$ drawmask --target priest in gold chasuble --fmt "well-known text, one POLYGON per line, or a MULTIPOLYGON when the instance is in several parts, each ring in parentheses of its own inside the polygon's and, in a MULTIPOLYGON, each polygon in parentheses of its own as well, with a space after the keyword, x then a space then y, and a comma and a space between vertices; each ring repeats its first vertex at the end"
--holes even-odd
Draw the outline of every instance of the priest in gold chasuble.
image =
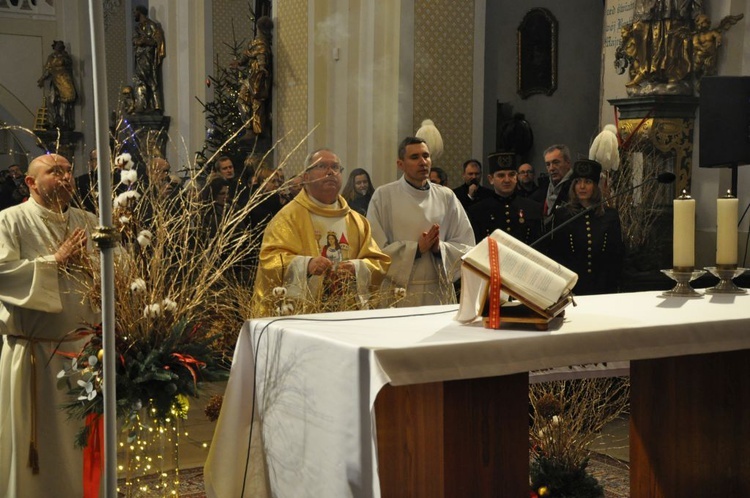
POLYGON ((342 168, 337 156, 329 150, 323 149, 311 153, 306 160, 303 181, 304 189, 272 219, 264 233, 254 291, 252 308, 254 317, 283 315, 360 308, 372 305, 372 291, 377 289, 390 263, 390 258, 382 252, 371 236, 370 226, 366 219, 350 208, 339 192, 342 184, 342 168))

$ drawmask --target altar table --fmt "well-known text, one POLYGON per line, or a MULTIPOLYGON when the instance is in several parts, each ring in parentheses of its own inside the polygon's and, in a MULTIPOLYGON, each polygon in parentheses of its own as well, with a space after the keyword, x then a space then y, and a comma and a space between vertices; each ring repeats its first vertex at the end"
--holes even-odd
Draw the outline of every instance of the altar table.
POLYGON ((253 445, 261 441, 272 494, 282 497, 481 496, 528 496, 528 371, 569 365, 632 360, 631 469, 633 496, 732 496, 750 486, 750 458, 747 449, 750 419, 750 296, 706 296, 700 299, 662 298, 655 292, 580 297, 547 332, 522 328, 487 330, 478 321, 466 326, 452 320, 456 305, 350 312, 250 320, 243 326, 236 348, 230 378, 204 473, 208 497, 251 496, 247 490, 253 467, 248 461, 251 422, 253 445), (712 489, 708 495, 697 490, 712 489))

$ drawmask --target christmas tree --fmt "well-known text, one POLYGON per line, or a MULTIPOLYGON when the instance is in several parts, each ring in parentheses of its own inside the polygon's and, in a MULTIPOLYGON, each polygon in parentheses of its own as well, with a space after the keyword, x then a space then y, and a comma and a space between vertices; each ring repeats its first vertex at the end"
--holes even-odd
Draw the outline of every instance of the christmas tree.
MULTIPOLYGON (((244 122, 238 106, 238 95, 243 79, 247 77, 246 71, 238 67, 220 65, 218 54, 214 63, 215 75, 207 75, 206 86, 214 88, 214 99, 206 104, 196 97, 203 107, 208 123, 205 142, 203 148, 198 154, 198 161, 205 165, 215 155, 224 155, 242 160, 243 156, 241 140, 244 136, 243 130, 247 128, 248 124, 244 122)), ((232 61, 237 61, 241 57, 244 40, 237 42, 233 35, 233 43, 228 45, 232 61)))

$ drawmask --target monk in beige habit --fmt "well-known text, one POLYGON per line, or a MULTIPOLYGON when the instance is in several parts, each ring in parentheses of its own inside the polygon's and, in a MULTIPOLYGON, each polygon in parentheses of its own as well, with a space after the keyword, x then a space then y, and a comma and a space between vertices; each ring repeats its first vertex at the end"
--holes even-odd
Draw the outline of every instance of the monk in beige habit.
POLYGON ((254 291, 253 302, 254 317, 318 311, 318 304, 329 296, 336 302, 337 282, 352 284, 354 288, 343 297, 351 299, 352 295, 365 307, 371 292, 379 285, 389 266, 390 258, 374 243, 368 221, 349 207, 345 199, 340 194, 343 169, 336 154, 325 148, 308 155, 302 177, 305 188, 272 219, 264 233, 254 291), (279 307, 280 301, 273 293, 274 287, 286 287, 288 299, 294 307, 285 311, 279 307))
POLYGON ((63 157, 53 153, 35 158, 29 166, 25 182, 32 196, 28 201, 0 212, 0 333, 2 337, 2 351, 0 355, 0 497, 44 497, 48 496, 78 498, 82 496, 82 453, 73 443, 83 421, 70 419, 60 406, 71 399, 65 390, 57 390, 57 373, 71 361, 55 352, 79 352, 82 342, 67 335, 85 323, 99 323, 100 317, 88 301, 82 299, 83 283, 87 277, 83 271, 90 252, 89 233, 98 222, 93 215, 69 205, 73 196, 72 165, 63 157))

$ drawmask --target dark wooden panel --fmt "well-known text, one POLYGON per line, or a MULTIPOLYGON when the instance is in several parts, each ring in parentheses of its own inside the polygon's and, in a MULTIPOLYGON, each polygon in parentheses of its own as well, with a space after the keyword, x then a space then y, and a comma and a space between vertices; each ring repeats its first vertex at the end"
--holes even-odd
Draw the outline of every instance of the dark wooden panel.
POLYGON ((528 495, 529 487, 528 431, 529 427, 528 409, 528 373, 510 376, 478 379, 471 381, 453 381, 445 383, 445 497, 520 497, 528 495))
POLYGON ((376 422, 378 434, 379 474, 383 497, 493 497, 526 496, 528 491, 528 375, 524 373, 510 376, 395 387, 387 386, 379 393, 376 403, 376 422))
POLYGON ((631 496, 641 498, 696 496, 747 496, 750 491, 750 452, 746 449, 750 436, 750 350, 631 362, 631 425, 630 432, 631 496))
POLYGON ((443 397, 443 383, 430 383, 396 387, 386 385, 380 392, 376 400, 376 425, 377 429, 379 474, 382 497, 387 498, 405 497, 424 498, 440 498, 444 496, 442 488, 443 464, 443 419, 442 415, 443 397))

